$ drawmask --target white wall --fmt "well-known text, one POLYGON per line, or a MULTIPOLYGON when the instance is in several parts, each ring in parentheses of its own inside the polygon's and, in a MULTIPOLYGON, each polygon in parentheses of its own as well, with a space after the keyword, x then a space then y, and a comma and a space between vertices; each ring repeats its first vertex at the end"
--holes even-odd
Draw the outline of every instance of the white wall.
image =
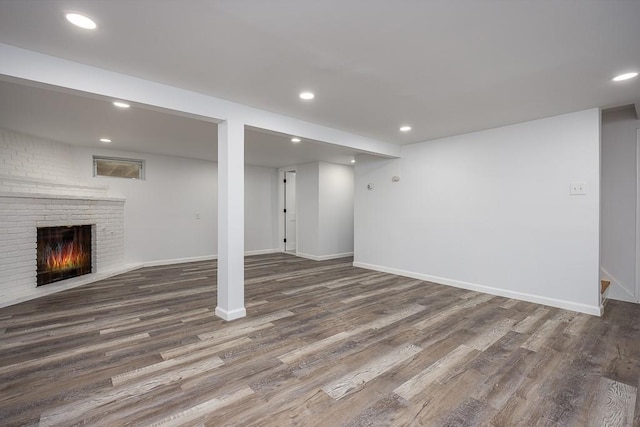
MULTIPOLYGON (((28 136, 0 128, 0 191, 11 192, 98 196, 125 197, 125 263, 161 263, 187 259, 210 258, 217 254, 217 163, 207 161, 150 154, 133 153, 102 148, 78 147, 28 136), (93 176, 93 155, 141 159, 145 161, 145 181, 93 176)), ((272 252, 278 249, 277 222, 277 169, 245 165, 245 251, 249 253, 272 252)))
POLYGON ((604 275, 611 280, 612 285, 608 293, 609 298, 636 302, 640 296, 636 294, 636 210, 637 188, 636 169, 637 149, 636 145, 637 131, 640 127, 640 121, 636 117, 634 107, 603 112, 602 121, 602 195, 601 212, 602 216, 601 243, 601 263, 604 275))
MULTIPOLYGON (((140 262, 149 263, 168 262, 189 259, 211 258, 217 255, 217 164, 209 161, 159 155, 77 147, 74 151, 77 164, 84 178, 92 182, 109 185, 109 195, 126 198, 125 211, 125 262, 130 263, 140 262), (105 177, 93 177, 92 160, 93 155, 141 159, 145 161, 145 180, 139 180, 105 177)), ((245 166, 245 253, 274 252, 277 247, 277 230, 275 205, 277 198, 277 169, 251 166, 245 166)))
POLYGON ((297 215, 297 252, 301 254, 315 256, 319 255, 320 248, 319 207, 320 198, 319 193, 319 162, 301 164, 296 166, 296 185, 297 215))
POLYGON ((286 251, 295 251, 297 248, 297 230, 298 226, 296 216, 297 201, 296 198, 296 171, 285 171, 283 180, 284 188, 284 214, 281 218, 285 222, 284 227, 284 234, 282 239, 284 244, 282 249, 286 251))
POLYGON ((109 186, 109 195, 126 198, 125 209, 125 263, 144 263, 206 257, 212 257, 217 251, 217 171, 216 164, 212 162, 175 157, 79 147, 75 147, 74 152, 77 167, 86 181, 109 186), (93 176, 93 155, 140 159, 145 161, 145 180, 140 180, 93 176), (200 220, 195 217, 200 214, 200 220))
POLYGON ((278 247, 278 208, 277 204, 278 186, 278 169, 245 165, 245 249, 245 253, 274 252, 278 247))
POLYGON ((107 187, 87 185, 80 177, 72 159, 72 146, 17 133, 6 129, 0 129, 0 306, 5 306, 97 280, 123 271, 124 261, 124 200, 107 197, 107 187), (37 227, 80 225, 93 224, 92 273, 37 288, 36 272, 37 268, 37 227))
POLYGON ((297 250, 298 255, 318 260, 347 256, 353 254, 353 202, 354 182, 353 167, 325 162, 312 162, 296 166, 297 221, 298 225, 297 250))
POLYGON ((319 162, 319 201, 318 205, 319 211, 319 241, 317 256, 334 256, 342 254, 349 255, 353 253, 354 192, 354 178, 353 167, 325 162, 319 162))
POLYGON ((123 272, 124 246, 124 201, 105 198, 32 194, 0 192, 0 308, 9 305, 73 287, 123 272), (37 228, 69 225, 92 225, 92 273, 39 287, 37 287, 37 228))
POLYGON ((585 111, 427 142, 403 146, 400 160, 359 159, 356 165, 355 218, 355 265, 407 275, 433 281, 595 314, 599 313, 599 183, 600 117, 598 109, 585 111), (570 182, 586 182, 587 195, 569 196, 570 182), (401 180, 395 184, 390 178, 399 175, 401 180), (372 191, 366 189, 367 183, 375 184, 372 191))

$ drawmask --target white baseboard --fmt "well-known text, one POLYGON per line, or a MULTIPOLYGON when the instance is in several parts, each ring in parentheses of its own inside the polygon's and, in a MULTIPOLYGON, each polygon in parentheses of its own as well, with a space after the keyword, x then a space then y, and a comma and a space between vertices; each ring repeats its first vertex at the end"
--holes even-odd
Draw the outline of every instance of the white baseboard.
MULTIPOLYGON (((151 261, 144 262, 141 264, 145 267, 150 267, 177 264, 194 262, 215 260, 218 258, 217 255, 208 255, 204 256, 188 257, 182 258, 170 259, 151 261)), ((243 255, 247 256, 260 255, 265 254, 269 254, 279 252, 279 250, 275 249, 262 249, 264 250, 245 251, 243 255)))
POLYGON ((267 254, 271 254, 280 252, 280 250, 278 249, 265 249, 261 250, 245 251, 244 254, 246 256, 260 255, 267 254))
POLYGON ((393 268, 358 262, 352 263, 356 267, 398 275, 455 287, 520 300, 574 311, 597 316, 602 316, 602 310, 600 306, 593 306, 524 293, 497 288, 466 282, 434 276, 417 273, 393 268))
POLYGON ((353 252, 344 253, 338 254, 334 254, 318 256, 299 252, 296 252, 295 255, 300 257, 317 261, 322 261, 335 259, 353 256, 353 252))
POLYGON ((206 256, 188 257, 182 258, 151 261, 144 262, 142 263, 144 267, 151 267, 168 265, 185 263, 214 260, 217 259, 217 255, 208 255, 206 256))
POLYGON ((241 308, 228 311, 223 309, 217 306, 215 310, 215 315, 227 321, 229 321, 244 317, 246 317, 246 311, 245 307, 241 308))

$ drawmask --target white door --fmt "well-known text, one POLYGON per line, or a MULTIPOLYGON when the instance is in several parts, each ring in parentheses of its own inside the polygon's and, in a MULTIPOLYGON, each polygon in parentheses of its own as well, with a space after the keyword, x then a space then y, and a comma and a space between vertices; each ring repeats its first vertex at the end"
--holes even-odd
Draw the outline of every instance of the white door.
POLYGON ((285 251, 291 251, 295 252, 297 239, 296 236, 296 175, 295 171, 285 171, 285 213, 284 217, 285 219, 285 251))

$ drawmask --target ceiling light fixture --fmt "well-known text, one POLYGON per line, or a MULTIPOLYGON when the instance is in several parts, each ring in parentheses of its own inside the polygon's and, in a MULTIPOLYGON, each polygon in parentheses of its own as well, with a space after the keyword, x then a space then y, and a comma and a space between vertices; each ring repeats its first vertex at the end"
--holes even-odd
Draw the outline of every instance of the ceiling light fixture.
POLYGON ((291 142, 296 143, 297 143, 301 142, 301 139, 296 137, 292 137, 294 138, 291 138, 291 142))
POLYGON ((112 141, 111 139, 107 138, 100 138, 100 142, 107 143, 111 143, 112 141))
POLYGON ((96 24, 93 20, 86 16, 74 12, 70 12, 65 14, 66 19, 71 23, 76 26, 84 29, 93 30, 97 28, 96 24))
POLYGON ((303 92, 299 94, 299 97, 304 100, 309 100, 314 99, 315 95, 311 92, 303 92))
POLYGON ((351 159, 350 162, 351 163, 353 164, 356 163, 355 157, 351 159))
POLYGON ((124 102, 120 101, 115 101, 114 100, 113 105, 119 108, 121 108, 125 109, 130 107, 130 105, 124 102))
POLYGON ((405 125, 406 126, 402 126, 398 129, 402 132, 407 132, 411 130, 412 129, 411 126, 405 125))
POLYGON ((615 82, 623 81, 628 80, 634 78, 638 76, 638 72, 628 72, 630 73, 625 73, 617 76, 612 79, 615 82))

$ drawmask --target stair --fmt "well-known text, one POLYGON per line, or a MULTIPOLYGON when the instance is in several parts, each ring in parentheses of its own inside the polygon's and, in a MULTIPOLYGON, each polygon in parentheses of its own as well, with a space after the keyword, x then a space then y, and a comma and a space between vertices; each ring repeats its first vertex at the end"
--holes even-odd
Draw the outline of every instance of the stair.
POLYGON ((600 302, 602 307, 605 307, 608 300, 607 300, 606 296, 606 292, 611 283, 609 280, 601 279, 601 293, 600 302))

